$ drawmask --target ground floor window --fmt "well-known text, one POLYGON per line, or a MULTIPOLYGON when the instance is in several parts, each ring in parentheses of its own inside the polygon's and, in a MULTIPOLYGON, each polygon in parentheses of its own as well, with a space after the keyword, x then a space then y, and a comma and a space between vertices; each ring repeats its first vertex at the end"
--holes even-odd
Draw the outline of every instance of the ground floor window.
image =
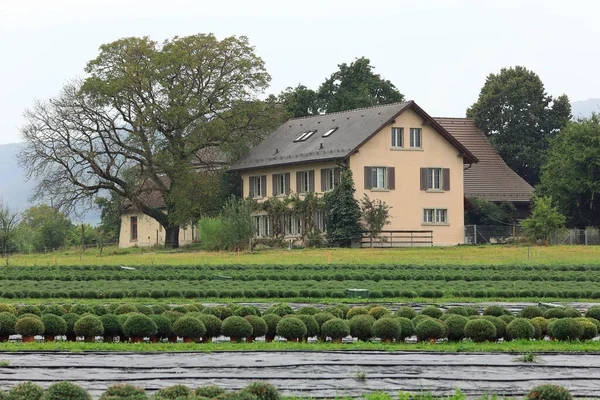
POLYGON ((253 216, 255 235, 257 237, 266 237, 270 236, 270 223, 269 219, 267 215, 257 215, 253 216))
POLYGON ((133 215, 130 219, 130 240, 135 242, 138 238, 138 217, 133 215))
POLYGON ((447 223, 447 209, 437 208, 439 209, 424 209, 423 216, 423 223, 430 224, 443 224, 447 223))
POLYGON ((285 236, 294 236, 302 234, 302 227, 301 220, 296 215, 285 215, 284 220, 285 232, 285 236))

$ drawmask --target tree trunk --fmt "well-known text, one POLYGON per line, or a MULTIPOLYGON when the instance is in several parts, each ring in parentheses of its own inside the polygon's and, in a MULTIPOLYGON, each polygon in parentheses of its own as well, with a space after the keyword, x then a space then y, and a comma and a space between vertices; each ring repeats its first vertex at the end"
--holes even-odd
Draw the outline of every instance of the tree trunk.
POLYGON ((178 248, 179 246, 179 230, 180 230, 179 226, 173 226, 165 228, 165 247, 174 248, 178 248))

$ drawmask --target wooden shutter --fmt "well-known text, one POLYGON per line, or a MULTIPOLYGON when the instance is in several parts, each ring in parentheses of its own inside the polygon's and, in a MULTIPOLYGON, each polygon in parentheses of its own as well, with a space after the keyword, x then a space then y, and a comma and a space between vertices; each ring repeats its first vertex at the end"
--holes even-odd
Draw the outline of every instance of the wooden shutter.
POLYGON ((240 188, 241 192, 241 197, 244 198, 244 181, 242 177, 241 180, 240 188))
POLYGON ((340 182, 340 178, 341 168, 335 168, 334 171, 334 184, 337 188, 337 186, 340 182))
POLYGON ((255 190, 255 181, 256 177, 249 177, 249 195, 251 198, 255 197, 254 188, 255 190))
POLYGON ((266 191, 266 175, 263 175, 260 177, 261 181, 261 191, 260 195, 261 197, 265 197, 267 192, 266 191))
POLYGON ((279 194, 277 191, 277 183, 278 174, 272 174, 272 195, 275 196, 279 194))
POLYGON ((327 169, 322 168, 320 171, 321 183, 321 192, 325 192, 327 190, 326 185, 326 181, 327 169))
POLYGON ((284 184, 285 186, 285 194, 288 195, 290 194, 290 173, 286 173, 284 178, 285 182, 284 184))
POLYGON ((388 167, 387 170, 387 189, 392 190, 396 189, 395 188, 395 167, 388 167))
POLYGON ((296 171, 296 192, 297 194, 301 193, 301 178, 302 174, 299 170, 297 173, 296 171))
POLYGON ((420 190, 427 190, 427 168, 420 168, 420 190))
POLYGON ((364 167, 364 188, 367 189, 372 189, 372 167, 364 167))
POLYGON ((315 190, 315 172, 314 170, 310 170, 309 173, 309 192, 314 192, 315 190))
POLYGON ((446 168, 444 168, 442 172, 443 178, 443 190, 448 191, 450 190, 450 169, 446 168))

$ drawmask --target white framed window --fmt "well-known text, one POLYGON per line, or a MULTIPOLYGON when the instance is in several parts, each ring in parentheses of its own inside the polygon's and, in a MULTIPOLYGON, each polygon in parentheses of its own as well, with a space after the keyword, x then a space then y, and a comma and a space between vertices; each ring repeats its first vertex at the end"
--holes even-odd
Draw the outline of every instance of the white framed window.
POLYGON ((273 179, 274 185, 274 195, 281 195, 286 193, 286 191, 285 174, 275 174, 273 179))
POLYGON ((422 129, 420 128, 410 128, 410 147, 413 148, 422 148, 422 129))
POLYGON ((447 209, 439 208, 433 209, 423 209, 423 224, 447 224, 448 222, 447 213, 447 209))
POLYGON ((387 167, 372 167, 372 188, 375 189, 387 189, 387 167))
POLYGON ((285 230, 285 236, 296 236, 301 234, 301 220, 294 215, 292 215, 286 214, 284 218, 285 230))
POLYGON ((326 191, 333 190, 335 187, 335 168, 327 168, 325 174, 325 189, 326 191))
POLYGON ((402 148, 403 146, 403 128, 394 127, 393 126, 392 131, 391 142, 392 140, 391 146, 394 148, 402 148))
POLYGON ((262 181, 261 177, 256 177, 254 180, 254 189, 253 194, 254 192, 254 197, 262 197, 262 192, 263 194, 262 187, 262 181))
POLYGON ((310 172, 308 171, 302 171, 301 174, 301 183, 300 187, 301 189, 301 193, 306 193, 310 192, 310 172))
POLYGON ((257 215, 253 216, 253 220, 255 232, 255 237, 266 237, 270 236, 270 221, 268 215, 257 215))
POLYGON ((443 190, 442 184, 443 180, 443 168, 427 168, 427 190, 443 190))

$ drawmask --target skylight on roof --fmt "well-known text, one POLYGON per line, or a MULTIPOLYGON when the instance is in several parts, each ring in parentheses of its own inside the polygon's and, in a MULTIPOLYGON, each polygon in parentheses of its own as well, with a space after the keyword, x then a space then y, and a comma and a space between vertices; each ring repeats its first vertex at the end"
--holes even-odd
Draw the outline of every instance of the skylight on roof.
POLYGON ((321 136, 324 138, 329 137, 332 133, 338 129, 338 127, 335 127, 330 129, 321 136))
POLYGON ((318 131, 316 130, 309 130, 311 131, 306 131, 301 133, 301 134, 298 138, 293 141, 295 142, 299 142, 304 141, 306 140, 316 132, 318 131))

